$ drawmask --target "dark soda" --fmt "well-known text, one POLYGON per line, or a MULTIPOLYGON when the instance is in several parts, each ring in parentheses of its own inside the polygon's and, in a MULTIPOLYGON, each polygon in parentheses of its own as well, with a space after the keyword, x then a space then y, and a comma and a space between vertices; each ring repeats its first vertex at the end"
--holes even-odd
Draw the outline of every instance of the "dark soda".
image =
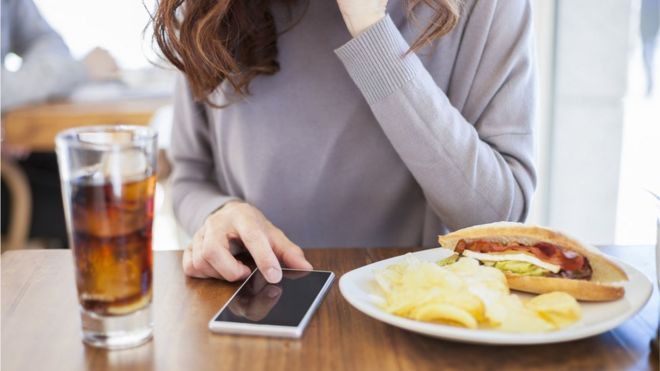
POLYGON ((76 280, 80 305, 86 310, 104 316, 122 315, 131 313, 146 306, 151 302, 152 292, 152 231, 155 185, 156 179, 154 175, 141 179, 122 183, 110 181, 101 183, 84 178, 74 179, 71 183, 71 194, 72 246, 76 267, 76 280))

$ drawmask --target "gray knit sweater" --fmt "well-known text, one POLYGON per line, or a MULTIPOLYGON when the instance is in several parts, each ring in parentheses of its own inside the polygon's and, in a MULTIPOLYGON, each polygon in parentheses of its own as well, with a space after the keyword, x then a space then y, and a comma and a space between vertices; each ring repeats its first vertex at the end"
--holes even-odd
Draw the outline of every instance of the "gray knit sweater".
MULTIPOLYGON (((194 101, 183 77, 179 81, 176 95, 172 150, 174 164, 173 194, 176 217, 190 234, 200 227, 208 215, 232 198, 244 200, 258 208, 301 247, 338 246, 433 246, 438 234, 476 224, 505 220, 524 221, 536 183, 533 159, 533 128, 536 88, 529 0, 466 1, 460 22, 452 32, 416 53, 404 54, 420 32, 419 26, 405 17, 402 1, 390 0, 388 16, 352 40, 333 0, 313 0, 300 23, 278 39, 280 71, 272 76, 257 76, 250 85, 252 96, 236 100, 223 84, 212 97, 217 103, 233 102, 220 110, 194 101)), ((419 24, 429 17, 427 8, 418 10, 419 24)), ((285 17, 276 10, 276 19, 285 17)))

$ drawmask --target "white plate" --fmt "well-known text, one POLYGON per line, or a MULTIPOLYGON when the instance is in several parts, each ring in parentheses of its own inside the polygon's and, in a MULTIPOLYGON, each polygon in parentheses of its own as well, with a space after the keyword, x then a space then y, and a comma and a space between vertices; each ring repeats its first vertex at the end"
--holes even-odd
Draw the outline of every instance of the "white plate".
MULTIPOLYGON (((345 299, 358 310, 371 317, 397 327, 429 336, 463 342, 508 345, 525 345, 564 342, 583 338, 603 333, 616 327, 637 313, 650 298, 652 291, 652 284, 646 276, 628 264, 618 261, 630 278, 625 284, 625 297, 613 302, 589 303, 581 302, 582 318, 576 323, 557 331, 545 333, 512 333, 490 330, 476 330, 412 320, 387 313, 376 304, 378 299, 374 277, 374 271, 399 262, 403 256, 399 256, 367 265, 344 274, 340 279, 339 288, 345 299)), ((450 255, 446 249, 434 248, 413 253, 419 260, 438 261, 450 255)), ((523 298, 529 295, 516 292, 523 298)))

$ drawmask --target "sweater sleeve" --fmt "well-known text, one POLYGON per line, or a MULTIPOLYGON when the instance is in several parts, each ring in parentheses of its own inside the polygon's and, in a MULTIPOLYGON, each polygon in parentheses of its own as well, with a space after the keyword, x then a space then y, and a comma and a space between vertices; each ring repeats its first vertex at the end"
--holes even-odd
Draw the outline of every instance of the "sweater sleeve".
POLYGON ((531 19, 529 3, 508 1, 498 1, 501 6, 515 9, 496 9, 488 31, 487 47, 483 51, 478 70, 473 79, 467 101, 478 98, 479 102, 468 102, 472 106, 486 107, 475 122, 468 122, 437 85, 429 72, 415 53, 407 53, 409 45, 388 16, 338 49, 336 53, 365 98, 377 120, 391 143, 422 189, 431 208, 449 229, 454 230, 472 225, 503 220, 523 221, 526 217, 536 181, 533 163, 533 126, 535 103, 535 80, 532 60, 531 19))
POLYGON ((173 164, 172 185, 173 204, 175 216, 186 232, 192 235, 201 227, 208 215, 229 201, 236 199, 223 192, 216 179, 212 149, 209 139, 211 137, 209 124, 203 104, 194 101, 184 77, 180 76, 177 81, 175 92, 171 148, 171 156, 173 164))

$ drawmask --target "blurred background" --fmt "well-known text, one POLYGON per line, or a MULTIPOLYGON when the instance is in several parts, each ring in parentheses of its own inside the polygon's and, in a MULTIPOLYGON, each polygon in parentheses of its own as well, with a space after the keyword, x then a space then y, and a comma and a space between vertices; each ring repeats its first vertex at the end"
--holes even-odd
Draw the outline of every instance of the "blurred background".
MULTIPOLYGON (((660 193, 660 94, 652 82, 660 73, 658 26, 658 0, 533 0, 540 89, 540 106, 537 131, 537 157, 539 184, 528 222, 561 229, 592 244, 653 244, 656 238, 656 219, 659 207, 651 192, 660 193)), ((29 247, 62 247, 66 245, 59 231, 37 229, 35 221, 44 215, 24 211, 32 204, 61 200, 56 184, 36 184, 13 166, 30 153, 49 153, 55 129, 74 124, 123 122, 154 126, 161 131, 161 146, 164 155, 168 148, 173 71, 151 63, 160 63, 152 50, 149 29, 144 29, 155 1, 115 0, 34 0, 42 15, 62 37, 74 58, 85 62, 92 51, 97 60, 109 56, 116 66, 113 76, 86 82, 55 101, 3 110, 3 207, 9 210, 3 221, 3 252, 8 245, 23 246, 27 237, 29 247), (97 49, 105 50, 99 58, 97 49), (53 130, 41 129, 45 124, 53 130)), ((179 249, 186 238, 178 234, 171 210, 166 171, 161 177, 157 189, 154 249, 179 249)), ((10 52, 3 60, 6 71, 21 71, 23 60, 10 52)), ((47 216, 45 223, 56 229, 63 226, 63 218, 47 216)), ((37 165, 36 177, 42 169, 37 165)))
POLYGON ((651 193, 660 191, 660 95, 650 81, 660 73, 660 64, 657 57, 659 8, 657 0, 533 0, 540 83, 540 108, 537 154, 540 181, 529 221, 556 227, 594 244, 652 244, 655 240, 658 205, 651 193))

